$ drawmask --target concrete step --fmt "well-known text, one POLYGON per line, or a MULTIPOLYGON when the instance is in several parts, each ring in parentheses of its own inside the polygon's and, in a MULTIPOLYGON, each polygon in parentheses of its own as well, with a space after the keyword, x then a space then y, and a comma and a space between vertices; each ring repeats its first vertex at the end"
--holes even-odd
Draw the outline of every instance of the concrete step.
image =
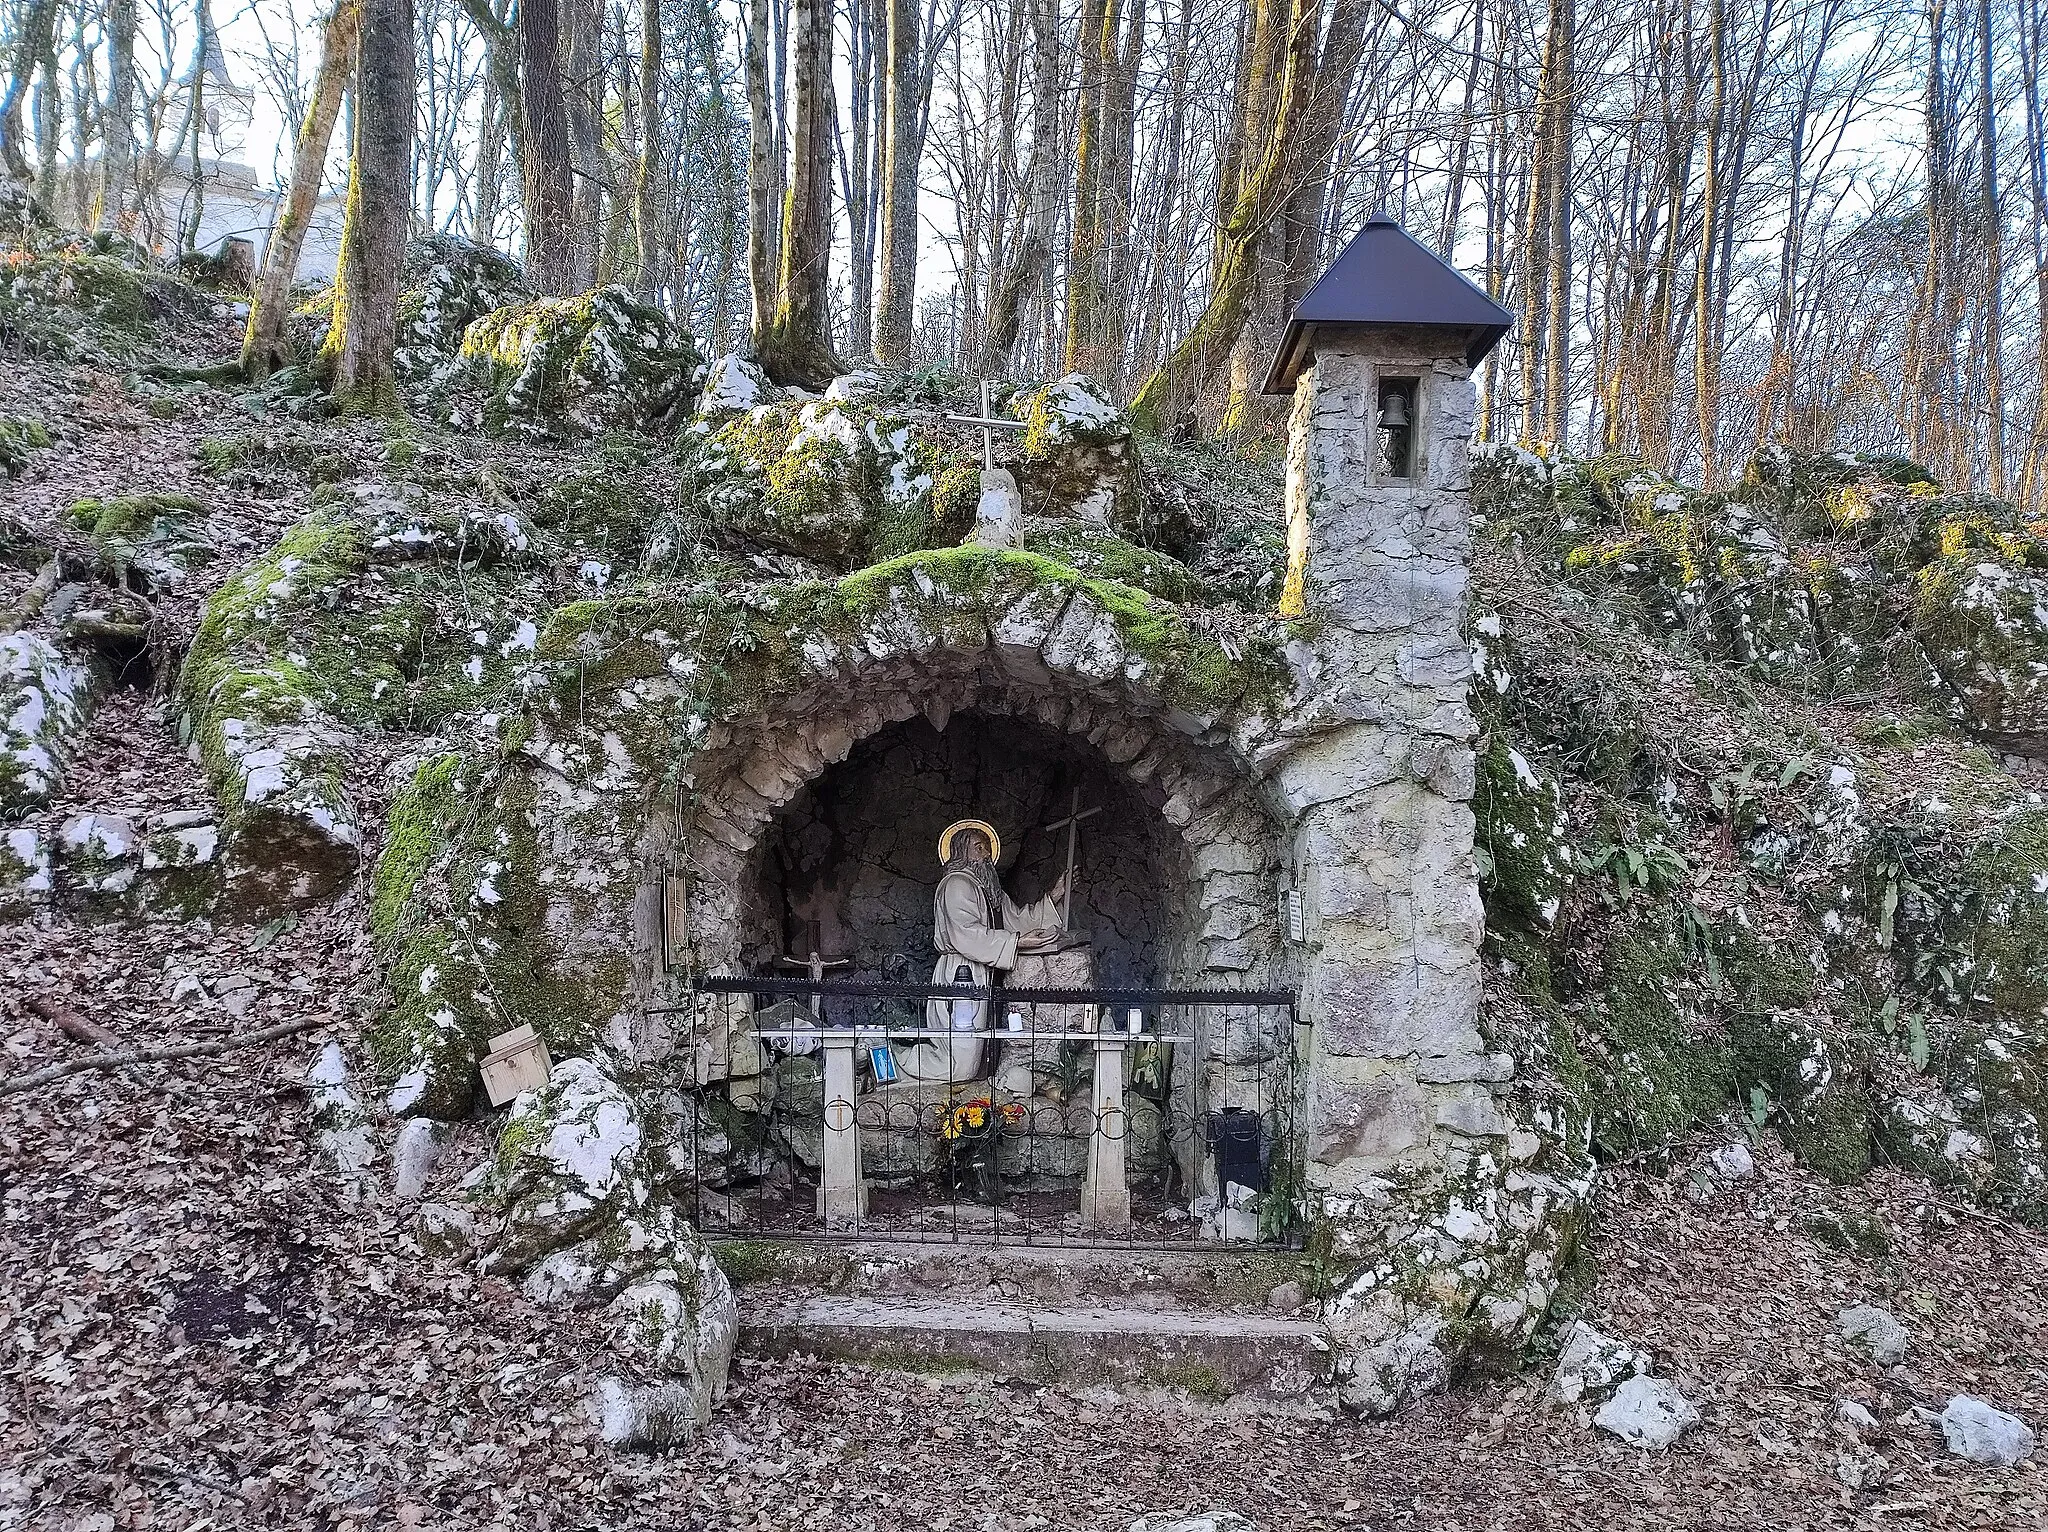
POLYGON ((1327 1372, 1329 1360, 1317 1324, 1309 1319, 1106 1305, 1035 1306, 950 1299, 741 1292, 741 1349, 758 1357, 813 1355, 923 1372, 973 1368, 1037 1383, 1169 1387, 1211 1399, 1251 1393, 1276 1401, 1302 1398, 1327 1372))
POLYGON ((1273 1314, 1272 1295, 1286 1284, 1304 1285, 1301 1253, 1266 1249, 1157 1249, 1138 1244, 1118 1246, 1001 1243, 968 1239, 819 1241, 754 1239, 715 1242, 716 1256, 736 1287, 765 1289, 757 1295, 764 1303, 810 1292, 869 1297, 897 1296, 1062 1307, 1108 1304, 1122 1308, 1182 1308, 1263 1315, 1273 1314))

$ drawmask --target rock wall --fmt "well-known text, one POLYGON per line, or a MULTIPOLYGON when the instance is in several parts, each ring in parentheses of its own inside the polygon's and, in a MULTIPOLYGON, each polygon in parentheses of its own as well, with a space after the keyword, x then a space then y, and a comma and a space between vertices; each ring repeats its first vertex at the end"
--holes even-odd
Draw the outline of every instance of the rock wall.
POLYGON ((1012 717, 948 716, 943 732, 921 714, 860 744, 787 807, 760 853, 764 928, 754 933, 746 958, 751 966, 811 950, 854 959, 853 977, 881 977, 888 958, 901 956, 918 979, 929 974, 935 957, 931 934, 937 836, 946 825, 966 816, 987 817, 1003 835, 1003 874, 1013 897, 1035 900, 1057 879, 1064 865, 1066 838, 1041 828, 1065 814, 1076 790, 1084 807, 1104 810, 1082 826, 1075 928, 1091 939, 1098 983, 1113 986, 1159 985, 1172 961, 1171 939, 1185 919, 1191 871, 1169 828, 1092 748, 1012 717))

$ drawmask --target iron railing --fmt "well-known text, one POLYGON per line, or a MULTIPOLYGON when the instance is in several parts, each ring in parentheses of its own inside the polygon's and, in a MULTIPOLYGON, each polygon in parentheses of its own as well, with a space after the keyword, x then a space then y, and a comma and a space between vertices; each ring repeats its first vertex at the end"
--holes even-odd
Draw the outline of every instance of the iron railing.
POLYGON ((651 1008, 682 1020, 678 1042, 695 1050, 695 1132, 690 1135, 696 1223, 710 1236, 1169 1247, 1297 1244, 1302 1159, 1300 1089, 1305 1052, 1292 991, 1216 989, 1027 989, 988 985, 725 976, 699 979, 678 1004, 651 1008), (857 1126, 866 1192, 863 1204, 827 1218, 819 1197, 827 1128, 842 1129, 857 1126), (1120 1149, 1131 1196, 1127 1225, 1082 1221, 1090 1145, 1097 1136, 1120 1149), (978 1040, 983 1056, 976 1078, 949 1086, 905 1077, 903 1049, 936 1040, 978 1040), (825 1090, 826 1043, 852 1047, 858 1063, 852 1096, 825 1090), (1092 1077, 1096 1061, 1123 1061, 1122 1104, 1099 1107, 1092 1077), (979 1027, 929 1026, 928 1005, 981 1001, 979 1027), (1030 1093, 995 1085, 1006 1063, 1030 1068, 1030 1093))

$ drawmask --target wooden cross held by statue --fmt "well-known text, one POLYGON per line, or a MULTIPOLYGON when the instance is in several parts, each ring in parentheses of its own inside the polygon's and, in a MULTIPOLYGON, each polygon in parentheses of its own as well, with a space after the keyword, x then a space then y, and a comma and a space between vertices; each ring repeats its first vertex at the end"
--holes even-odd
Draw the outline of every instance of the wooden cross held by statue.
POLYGON ((1025 422, 993 417, 992 382, 985 378, 980 381, 980 412, 979 416, 947 414, 943 418, 950 424, 980 428, 982 434, 983 454, 982 468, 985 472, 993 469, 993 433, 997 429, 1019 433, 1027 429, 1025 422))
POLYGON ((1103 811, 1100 806, 1084 810, 1079 807, 1079 790, 1077 785, 1072 791, 1069 814, 1066 818, 1049 823, 1045 828, 1052 833, 1064 828, 1067 832, 1065 894, 1062 905, 1062 932, 1071 931, 1071 911, 1075 892, 1074 885, 1078 823, 1103 811))

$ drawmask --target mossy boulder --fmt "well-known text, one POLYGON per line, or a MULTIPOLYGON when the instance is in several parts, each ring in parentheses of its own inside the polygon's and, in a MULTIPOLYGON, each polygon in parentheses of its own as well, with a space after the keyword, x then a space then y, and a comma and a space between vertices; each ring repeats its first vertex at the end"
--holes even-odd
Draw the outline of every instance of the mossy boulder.
POLYGON ((1960 702, 1970 729, 2002 749, 2027 754, 2048 753, 2048 542, 2036 536, 2011 507, 1994 502, 1967 501, 1931 514, 1929 558, 1917 571, 1912 626, 1933 666, 1960 702))
POLYGON ((48 449, 51 444, 50 433, 41 421, 31 417, 0 416, 0 475, 18 477, 25 473, 36 455, 48 449))
POLYGON ((16 349, 57 360, 131 357, 155 339, 155 328, 147 281, 136 266, 109 255, 78 250, 55 250, 41 253, 0 250, 0 336, 16 349))
POLYGON ((648 431, 688 411, 702 359, 691 337, 659 310, 641 302, 621 286, 608 286, 574 297, 537 299, 501 308, 474 321, 465 333, 460 354, 470 379, 484 394, 475 422, 490 432, 534 439, 590 438, 615 430, 648 431))
POLYGON ((494 1272, 526 1276, 526 1289, 537 1301, 606 1307, 620 1371, 602 1380, 595 1403, 606 1438, 616 1446, 658 1447, 689 1439, 724 1393, 738 1328, 736 1305, 727 1279, 665 1191, 668 1135, 653 1093, 632 1088, 616 1060, 595 1055, 559 1061, 547 1085, 518 1099, 500 1135, 492 1180, 504 1209, 503 1232, 486 1263, 494 1272))
POLYGON ((531 299, 519 266, 497 250, 442 233, 414 242, 407 250, 404 274, 405 285, 398 302, 394 364, 402 380, 416 388, 445 383, 457 369, 466 333, 473 322, 531 299))
POLYGON ((1059 378, 1010 403, 1010 412, 1025 423, 1021 461, 1017 464, 1027 515, 1070 516, 1106 528, 1116 519, 1119 501, 1135 493, 1131 481, 1133 460, 1130 422, 1099 382, 1077 373, 1059 378))
POLYGON ((1474 806, 1477 823, 1475 839, 1480 862, 1480 885, 1491 929, 1523 925, 1539 930, 1553 927, 1572 889, 1576 867, 1559 779, 1542 772, 1500 732, 1493 733, 1479 755, 1474 806))
POLYGON ((88 499, 75 502, 67 512, 72 522, 87 533, 116 573, 125 578, 130 571, 140 574, 155 589, 178 584, 196 568, 212 563, 218 550, 206 531, 206 508, 193 498, 181 494, 147 493, 106 499, 88 499))
POLYGON ((935 464, 930 443, 910 421, 874 397, 830 397, 804 404, 760 405, 720 426, 694 425, 684 448, 691 504, 713 524, 752 542, 842 573, 860 568, 884 552, 906 552, 929 544, 935 464))

